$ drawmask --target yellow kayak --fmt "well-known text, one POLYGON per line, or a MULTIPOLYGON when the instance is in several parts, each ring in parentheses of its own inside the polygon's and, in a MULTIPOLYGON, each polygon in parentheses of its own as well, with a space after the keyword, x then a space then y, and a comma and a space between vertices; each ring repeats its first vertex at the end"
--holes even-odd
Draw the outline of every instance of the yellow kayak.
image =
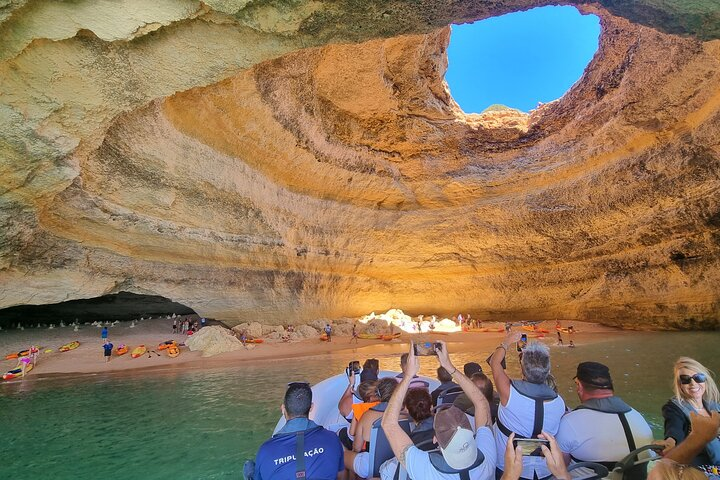
POLYGON ((177 345, 173 345, 168 348, 167 349, 167 353, 168 357, 174 358, 178 356, 180 353, 180 351, 177 345))
POLYGON ((32 363, 28 363, 25 368, 25 372, 23 374, 22 367, 19 363, 15 369, 9 371, 3 375, 3 380, 9 380, 17 378, 21 378, 25 374, 32 370, 34 366, 32 363))
POLYGON ((137 358, 143 355, 147 352, 145 345, 141 345, 133 349, 131 354, 132 358, 137 358))
POLYGON ((75 349, 79 347, 80 343, 79 341, 74 341, 72 342, 64 345, 59 348, 59 352, 64 352, 75 349))

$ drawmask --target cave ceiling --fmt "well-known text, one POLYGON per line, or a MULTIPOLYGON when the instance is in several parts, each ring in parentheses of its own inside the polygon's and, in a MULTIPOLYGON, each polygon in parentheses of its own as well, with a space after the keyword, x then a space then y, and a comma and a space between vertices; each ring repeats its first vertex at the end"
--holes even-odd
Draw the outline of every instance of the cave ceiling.
POLYGON ((512 110, 467 115, 455 104, 444 81, 451 25, 551 4, 545 1, 180 1, 4 1, 0 4, 0 306, 47 304, 126 291, 169 298, 205 315, 233 323, 250 320, 281 323, 359 315, 395 307, 417 314, 469 312, 481 319, 578 319, 630 327, 715 328, 720 316, 720 9, 717 1, 566 2, 601 18, 600 47, 580 80, 561 98, 525 114, 512 110))

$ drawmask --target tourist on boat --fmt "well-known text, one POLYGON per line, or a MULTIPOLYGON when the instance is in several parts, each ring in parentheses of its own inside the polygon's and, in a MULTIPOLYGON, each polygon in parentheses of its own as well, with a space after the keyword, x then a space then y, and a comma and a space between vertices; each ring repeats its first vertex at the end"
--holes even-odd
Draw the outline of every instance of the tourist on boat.
POLYGON ((430 393, 425 389, 416 388, 414 389, 409 389, 405 397, 404 406, 411 420, 410 427, 410 437, 414 445, 420 449, 426 451, 434 450, 436 447, 434 440, 435 434, 433 426, 434 418, 432 412, 433 403, 430 393))
POLYGON ((378 395, 380 399, 380 403, 369 409, 363 414, 354 432, 353 448, 349 451, 345 451, 345 466, 348 470, 353 471, 359 476, 366 479, 370 473, 371 461, 368 450, 367 445, 370 440, 373 423, 384 415, 388 402, 399 383, 393 378, 383 378, 378 381, 377 388, 378 395))
POLYGON ((362 382, 357 388, 357 394, 362 401, 357 403, 352 403, 352 392, 349 411, 345 408, 347 404, 344 399, 347 389, 338 405, 339 411, 350 424, 349 427, 344 427, 338 430, 338 435, 345 448, 352 451, 354 438, 357 430, 357 427, 365 412, 381 403, 378 394, 378 380, 362 382))
MULTIPOLYGON (((565 401, 547 384, 551 366, 549 348, 541 342, 531 342, 525 347, 520 361, 522 374, 522 380, 511 380, 502 365, 510 345, 520 341, 521 333, 516 331, 507 335, 505 339, 496 349, 489 360, 496 388, 500 397, 500 403, 495 430, 498 469, 504 470, 504 454, 508 437, 514 432, 516 438, 536 438, 543 430, 553 435, 557 433, 561 418, 565 411, 565 401), (542 414, 536 417, 536 411, 542 414)), ((522 478, 531 480, 535 478, 542 479, 551 475, 543 456, 524 456, 522 478)))
POLYGON ((689 465, 694 459, 706 449, 708 444, 716 440, 720 425, 720 414, 714 410, 708 417, 691 413, 690 418, 691 425, 689 434, 682 442, 668 450, 663 451, 663 460, 649 472, 648 480, 664 480, 670 478, 674 478, 686 480, 693 479, 718 478, 718 466, 694 467, 689 465))
POLYGON ((252 480, 263 480, 301 478, 324 480, 334 480, 344 471, 343 458, 343 448, 337 435, 316 424, 308 416, 312 408, 312 391, 309 384, 302 382, 289 383, 281 408, 283 414, 287 422, 281 430, 261 446, 256 457, 252 480))
MULTIPOLYGON (((400 363, 401 373, 396 376, 397 381, 400 382, 404 376, 404 371, 405 371, 408 359, 408 353, 403 353, 400 358, 400 363)), ((416 388, 424 388, 428 389, 429 387, 428 383, 420 379, 412 380, 410 386, 411 389, 416 388)), ((416 374, 413 378, 417 378, 416 374)))
POLYGON ((577 394, 581 404, 572 411, 563 416, 556 437, 561 450, 570 455, 573 462, 587 462, 600 463, 612 470, 616 463, 636 449, 654 442, 650 427, 642 415, 614 394, 613 384, 608 366, 595 362, 581 362, 577 367, 575 382, 577 394))
POLYGON ((443 366, 437 367, 437 379, 441 382, 440 386, 435 389, 431 392, 432 404, 437 405, 439 395, 448 389, 458 387, 458 384, 453 381, 452 377, 443 366))
POLYGON ((366 360, 363 365, 362 371, 360 375, 360 381, 363 382, 370 380, 378 380, 379 374, 379 360, 372 358, 366 360))
POLYGON ((483 372, 482 368, 480 364, 476 362, 466 362, 463 367, 463 371, 466 377, 471 378, 474 374, 478 372, 482 373, 483 372))
MULTIPOLYGON (((477 387, 483 395, 489 401, 492 422, 494 423, 497 418, 497 412, 499 404, 499 397, 494 390, 493 382, 481 371, 471 374, 470 379, 477 387)), ((463 392, 454 400, 453 404, 462 410, 467 414, 473 416, 475 415, 474 406, 466 394, 463 392)))
MULTIPOLYGON (((662 413, 665 420, 665 432, 664 437, 669 445, 681 443, 688 435, 691 430, 691 413, 709 418, 713 412, 720 411, 720 395, 717 387, 707 368, 695 360, 687 357, 681 357, 674 363, 674 396, 662 407, 662 413)), ((720 441, 716 437, 692 460, 692 464, 698 466, 720 466, 720 441)))
POLYGON ((454 367, 448 356, 447 344, 441 341, 437 354, 439 362, 453 377, 472 401, 476 410, 475 424, 477 428, 474 432, 466 415, 459 409, 451 405, 437 410, 434 419, 435 438, 439 446, 439 450, 428 452, 423 451, 413 444, 411 439, 399 424, 400 411, 411 384, 411 380, 419 371, 419 362, 411 347, 406 366, 405 375, 393 395, 382 421, 382 426, 396 459, 385 462, 380 470, 382 480, 393 479, 399 463, 413 480, 441 479, 454 480, 461 478, 488 480, 494 478, 496 453, 494 440, 490 425, 489 407, 487 401, 472 382, 454 367))

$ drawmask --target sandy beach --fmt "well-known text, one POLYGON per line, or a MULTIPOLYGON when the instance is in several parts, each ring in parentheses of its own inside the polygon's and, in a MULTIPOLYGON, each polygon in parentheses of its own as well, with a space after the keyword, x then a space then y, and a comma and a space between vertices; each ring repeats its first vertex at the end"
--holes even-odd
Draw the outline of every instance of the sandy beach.
MULTIPOLYGON (((411 334, 403 333, 400 338, 390 341, 360 339, 357 343, 351 343, 348 336, 334 336, 330 343, 313 338, 289 343, 276 340, 267 340, 262 344, 249 346, 247 350, 243 349, 203 358, 201 351, 191 351, 186 347, 181 347, 181 355, 173 359, 157 349, 157 345, 167 340, 185 341, 186 335, 172 333, 172 319, 154 318, 136 322, 121 322, 108 327, 110 341, 116 346, 125 343, 131 348, 143 344, 148 348, 148 353, 138 358, 132 358, 129 353, 119 357, 113 353, 110 362, 106 362, 103 353, 100 327, 91 325, 81 325, 76 332, 73 326, 0 331, 0 349, 3 373, 15 367, 17 360, 5 360, 4 355, 26 349, 32 344, 42 346, 37 365, 24 381, 50 376, 88 374, 142 370, 189 369, 208 368, 252 362, 317 355, 349 350, 361 353, 383 352, 388 353, 404 351, 410 339, 418 336, 411 334), (82 344, 76 349, 66 352, 58 352, 59 346, 77 340, 82 344), (53 351, 45 353, 48 348, 53 351)), ((504 334, 499 332, 457 332, 436 336, 452 344, 460 344, 455 349, 490 348, 503 340, 504 334)), ((578 346, 615 334, 622 334, 622 330, 591 323, 572 322, 578 331, 573 337, 578 346)), ((546 337, 546 342, 554 344, 556 340, 554 326, 547 323, 539 327, 552 331, 546 337)), ((484 326, 498 328, 503 325, 491 323, 484 326)), ((566 345, 570 339, 567 334, 563 334, 566 345)), ((433 335, 423 334, 423 339, 433 335)))

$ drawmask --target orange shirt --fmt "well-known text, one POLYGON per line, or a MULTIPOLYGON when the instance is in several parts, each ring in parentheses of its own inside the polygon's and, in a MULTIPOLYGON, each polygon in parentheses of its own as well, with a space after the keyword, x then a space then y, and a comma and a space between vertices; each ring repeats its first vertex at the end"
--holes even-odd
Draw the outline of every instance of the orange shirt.
POLYGON ((352 405, 352 409, 354 413, 354 417, 359 421, 366 412, 373 407, 379 404, 381 402, 366 402, 364 403, 358 403, 352 405))

